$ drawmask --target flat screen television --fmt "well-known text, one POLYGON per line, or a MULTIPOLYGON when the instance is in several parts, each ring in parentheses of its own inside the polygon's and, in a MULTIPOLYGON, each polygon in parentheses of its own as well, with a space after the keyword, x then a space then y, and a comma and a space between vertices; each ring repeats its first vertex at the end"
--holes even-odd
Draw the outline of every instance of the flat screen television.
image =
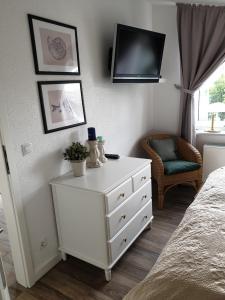
POLYGON ((159 82, 162 59, 165 40, 165 34, 155 32, 137 28, 120 24, 116 24, 112 53, 111 74, 113 82, 159 82))

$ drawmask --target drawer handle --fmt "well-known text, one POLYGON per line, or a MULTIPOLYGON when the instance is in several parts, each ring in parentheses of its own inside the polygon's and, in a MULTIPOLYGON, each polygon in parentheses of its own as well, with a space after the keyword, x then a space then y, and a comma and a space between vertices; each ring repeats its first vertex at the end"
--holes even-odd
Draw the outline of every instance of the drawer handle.
POLYGON ((121 193, 119 196, 119 198, 124 198, 125 197, 125 193, 121 193))
POLYGON ((122 219, 126 219, 126 215, 122 215, 121 218, 122 219))
POLYGON ((143 195, 142 198, 142 200, 147 199, 147 195, 143 195))
POLYGON ((144 219, 148 219, 148 218, 147 214, 145 217, 144 215, 144 219))
POLYGON ((125 244, 127 242, 127 238, 124 238, 123 241, 125 244))
POLYGON ((141 179, 141 181, 146 180, 148 178, 146 176, 142 176, 141 179))

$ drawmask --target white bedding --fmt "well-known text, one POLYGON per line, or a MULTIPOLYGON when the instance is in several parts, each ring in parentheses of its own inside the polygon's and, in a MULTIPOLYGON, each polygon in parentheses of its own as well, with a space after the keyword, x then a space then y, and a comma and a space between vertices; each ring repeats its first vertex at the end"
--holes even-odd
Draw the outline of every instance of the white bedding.
POLYGON ((203 300, 225 300, 225 168, 222 168, 212 173, 196 198, 187 210, 183 219, 161 254, 153 268, 146 278, 126 295, 124 300, 203 300))

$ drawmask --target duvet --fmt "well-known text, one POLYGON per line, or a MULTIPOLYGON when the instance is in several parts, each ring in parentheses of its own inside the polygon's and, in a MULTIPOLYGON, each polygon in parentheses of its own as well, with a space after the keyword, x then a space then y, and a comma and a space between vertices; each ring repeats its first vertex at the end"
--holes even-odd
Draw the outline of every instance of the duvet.
POLYGON ((225 299, 225 167, 213 172, 209 177, 194 201, 189 207, 186 212, 183 219, 165 247, 151 271, 144 280, 130 291, 124 298, 124 300, 220 300, 225 299))

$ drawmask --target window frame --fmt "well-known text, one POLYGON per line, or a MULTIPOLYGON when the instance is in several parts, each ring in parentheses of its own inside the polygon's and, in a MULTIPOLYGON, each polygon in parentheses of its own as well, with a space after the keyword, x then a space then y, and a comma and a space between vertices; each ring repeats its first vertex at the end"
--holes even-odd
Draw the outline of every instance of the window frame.
MULTIPOLYGON (((217 81, 224 73, 225 76, 225 62, 223 62, 213 73, 202 85, 194 94, 194 100, 195 120, 195 130, 198 131, 202 131, 210 129, 211 125, 211 120, 206 118, 206 113, 210 113, 205 111, 204 110, 205 117, 200 118, 202 117, 200 115, 203 107, 207 105, 209 105, 209 97, 204 105, 203 102, 209 96, 205 94, 207 94, 209 90, 210 86, 212 86, 216 80, 217 81)), ((218 119, 218 113, 216 118, 215 125, 215 130, 225 131, 225 120, 222 121, 218 119)))

